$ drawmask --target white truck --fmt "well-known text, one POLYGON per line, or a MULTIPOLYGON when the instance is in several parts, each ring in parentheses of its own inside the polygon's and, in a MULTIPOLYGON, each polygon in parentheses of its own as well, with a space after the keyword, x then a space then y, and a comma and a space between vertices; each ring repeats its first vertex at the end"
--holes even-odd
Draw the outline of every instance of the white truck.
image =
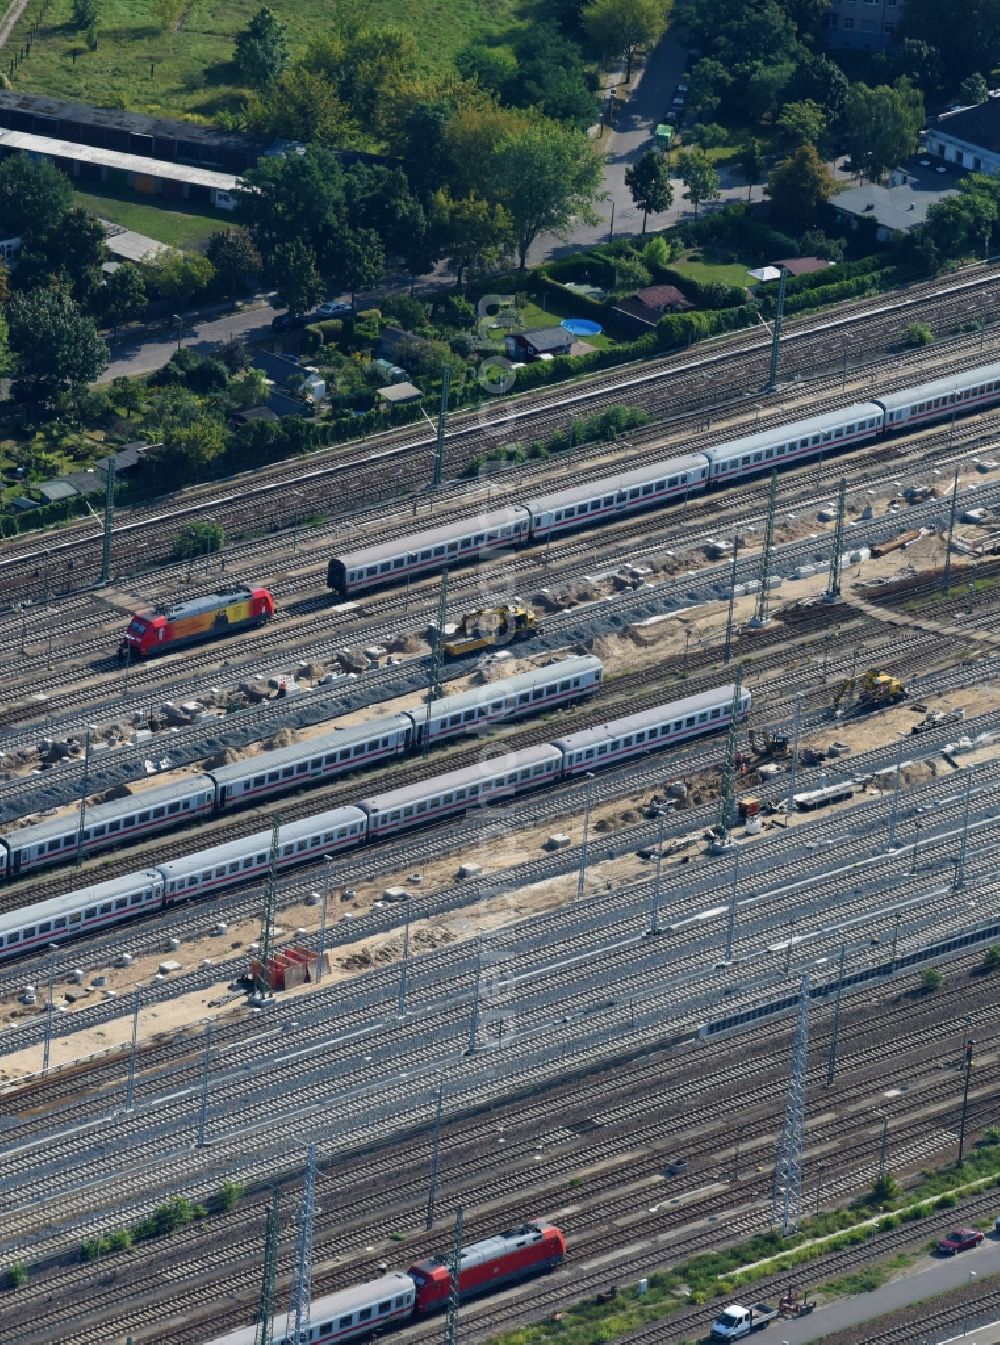
POLYGON ((779 1317, 779 1310, 764 1303, 758 1303, 751 1306, 732 1304, 724 1309, 712 1326, 710 1333, 712 1339, 726 1341, 739 1340, 764 1327, 779 1317))

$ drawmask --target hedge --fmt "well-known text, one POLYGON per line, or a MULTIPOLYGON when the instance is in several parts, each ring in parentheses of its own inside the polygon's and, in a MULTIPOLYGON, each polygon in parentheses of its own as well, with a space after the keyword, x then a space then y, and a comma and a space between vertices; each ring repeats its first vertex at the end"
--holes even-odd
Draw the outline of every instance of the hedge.
POLYGON ((668 350, 692 344, 707 337, 752 326, 757 322, 760 309, 755 303, 745 303, 738 307, 712 311, 665 315, 657 324, 656 335, 657 349, 668 350))

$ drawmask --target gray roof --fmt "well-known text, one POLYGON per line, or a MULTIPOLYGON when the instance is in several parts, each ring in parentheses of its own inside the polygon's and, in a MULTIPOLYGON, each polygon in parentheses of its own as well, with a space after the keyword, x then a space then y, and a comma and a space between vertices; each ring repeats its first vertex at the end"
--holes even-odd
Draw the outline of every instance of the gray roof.
MULTIPOLYGON (((159 865, 158 870, 167 881, 199 872, 206 868, 224 864, 258 853, 270 853, 273 833, 269 830, 247 836, 237 841, 209 848, 159 865)), ((355 807, 348 806, 318 814, 281 826, 279 836, 279 847, 354 823, 366 823, 365 814, 355 807)))
POLYGON ((288 747, 260 753, 237 763, 212 770, 210 775, 221 785, 319 757, 332 750, 339 750, 371 739, 393 730, 406 730, 412 727, 410 719, 401 715, 383 716, 363 724, 344 728, 294 744, 288 747))
POLYGON ((879 225, 894 231, 905 232, 925 221, 929 207, 947 197, 955 194, 954 188, 936 190, 908 177, 905 183, 892 187, 866 182, 860 186, 847 189, 831 198, 830 203, 833 208, 860 219, 870 219, 879 225))
POLYGON ((643 730, 663 723, 708 710, 721 703, 728 707, 732 703, 734 686, 730 684, 722 687, 587 729, 576 732, 554 740, 554 745, 571 751, 598 745, 611 739, 630 732, 643 730))
MULTIPOLYGON (((351 1287, 312 1301, 310 1316, 313 1326, 322 1325, 325 1321, 355 1312, 358 1308, 373 1305, 386 1298, 391 1298, 414 1291, 414 1283, 408 1276, 398 1270, 370 1283, 351 1287)), ((255 1345, 258 1327, 249 1326, 238 1329, 212 1341, 207 1345, 255 1345)), ((273 1318, 273 1340, 285 1341, 286 1312, 273 1318)))
MULTIPOLYGON (((508 679, 483 684, 462 692, 436 700, 432 707, 431 720, 446 718, 454 713, 502 699, 553 681, 572 677, 603 668, 602 660, 593 656, 570 656, 539 669, 533 669, 508 679)), ((421 723, 426 717, 426 707, 411 712, 413 718, 421 723)))
POLYGON ((39 492, 47 501, 52 502, 76 496, 78 492, 69 482, 61 479, 56 479, 43 483, 37 488, 39 492))
POLYGON ((956 392, 989 381, 1000 381, 1000 363, 991 363, 962 374, 940 379, 895 393, 880 395, 879 402, 889 411, 956 392))
POLYGON ((508 507, 407 536, 359 551, 338 556, 347 570, 351 570, 463 539, 468 536, 511 526, 516 522, 523 522, 526 517, 525 510, 520 507, 508 507))
POLYGON ((550 761, 561 761, 561 755, 552 745, 539 745, 489 759, 468 767, 362 800, 359 805, 368 812, 377 813, 400 807, 451 791, 484 782, 527 766, 550 761))
POLYGON ((423 397, 423 392, 410 381, 400 381, 379 389, 376 395, 384 401, 395 404, 416 400, 423 397))
MULTIPOLYGON (((182 781, 143 790, 103 804, 87 804, 85 822, 86 828, 169 803, 193 793, 204 790, 214 793, 213 781, 206 775, 198 775, 182 781)), ((4 832, 4 838, 13 849, 77 832, 79 828, 78 814, 71 813, 29 827, 4 832)))
POLYGON ((545 352, 571 345, 574 339, 572 334, 562 327, 557 326, 528 330, 513 333, 514 337, 528 343, 535 351, 545 352))
POLYGON ((84 889, 80 889, 49 900, 0 915, 0 937, 10 932, 24 929, 30 926, 104 901, 159 885, 161 881, 159 873, 153 870, 144 870, 108 880, 84 889))
POLYGON ((815 434, 820 434, 861 419, 881 415, 881 408, 874 402, 852 404, 844 408, 802 421, 776 426, 745 437, 736 441, 728 441, 705 450, 705 456, 713 461, 724 460, 795 440, 803 439, 815 434))
POLYGON ((234 175, 196 166, 77 143, 0 127, 0 149, 25 152, 116 169, 159 179, 199 185, 229 192, 235 191, 241 179, 234 175))
POLYGON ((635 486, 657 481, 686 471, 695 472, 705 468, 704 455, 685 455, 666 461, 652 464, 562 491, 527 502, 527 506, 534 514, 625 490, 635 486))
POLYGON ((951 136, 966 143, 994 153, 1000 152, 1000 100, 990 97, 983 103, 940 115, 933 129, 939 134, 951 136))

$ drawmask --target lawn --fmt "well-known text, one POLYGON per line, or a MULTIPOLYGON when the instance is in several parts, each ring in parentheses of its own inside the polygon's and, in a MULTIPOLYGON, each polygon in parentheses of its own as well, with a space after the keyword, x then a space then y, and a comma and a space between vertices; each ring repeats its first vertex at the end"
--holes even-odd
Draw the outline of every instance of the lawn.
MULTIPOLYGON (((519 308, 526 329, 533 329, 544 327, 558 327, 564 317, 589 316, 569 302, 564 312, 558 314, 550 310, 544 309, 532 301, 525 301, 519 308)), ((617 344, 615 340, 603 332, 596 336, 587 336, 579 338, 596 349, 611 349, 617 344)))
POLYGON ((98 186, 95 190, 76 192, 76 203, 94 214, 173 247, 193 250, 202 249, 213 232, 232 224, 232 212, 211 210, 195 207, 187 208, 173 201, 169 208, 136 200, 135 194, 98 186))
POLYGON ((702 260, 700 252, 696 252, 696 260, 692 260, 687 256, 680 260, 672 260, 669 264, 671 268, 700 282, 716 282, 745 288, 750 282, 746 266, 739 263, 713 263, 702 260))
MULTIPOLYGON (((49 0, 49 8, 15 77, 16 89, 51 94, 105 106, 125 105, 128 110, 211 120, 220 109, 237 109, 247 92, 234 83, 235 72, 231 64, 234 37, 260 8, 263 0, 188 0, 175 30, 159 31, 156 0, 99 0, 98 48, 90 52, 81 33, 70 28, 72 0, 49 0)), ((363 11, 375 21, 394 24, 414 34, 428 70, 446 68, 455 52, 473 40, 508 31, 517 20, 517 0, 496 0, 485 6, 474 0, 378 0, 363 11)), ((328 0, 270 0, 270 8, 287 23, 293 56, 301 52, 310 36, 332 25, 334 9, 328 0)), ((7 45, 11 51, 26 45, 32 24, 39 19, 40 0, 30 0, 7 45)))

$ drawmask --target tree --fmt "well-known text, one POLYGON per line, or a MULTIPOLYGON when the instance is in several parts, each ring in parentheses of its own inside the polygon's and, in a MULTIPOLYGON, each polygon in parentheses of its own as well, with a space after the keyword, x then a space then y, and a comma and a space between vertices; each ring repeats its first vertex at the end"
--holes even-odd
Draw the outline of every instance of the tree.
POLYGON ((520 269, 525 271, 528 248, 542 231, 564 235, 575 217, 591 223, 597 219, 591 207, 602 179, 602 159, 582 132, 559 126, 536 116, 521 130, 507 136, 499 146, 490 168, 494 197, 507 211, 517 243, 520 269))
POLYGON ((326 77, 298 65, 286 69, 262 91, 252 93, 246 102, 245 115, 247 129, 255 133, 319 144, 335 144, 342 149, 361 142, 361 130, 348 108, 326 77))
POLYGON ((582 12, 583 26, 589 38, 603 55, 610 57, 624 57, 626 61, 626 85, 630 82, 633 59, 640 50, 656 43, 664 32, 669 14, 669 3, 665 0, 589 0, 582 12))
POLYGON ((0 161, 0 216, 4 237, 19 237, 28 241, 48 230, 56 229, 73 205, 73 189, 65 175, 46 159, 35 159, 20 153, 0 161))
POLYGON ((25 290, 39 284, 64 283, 77 302, 88 305, 102 281, 101 267, 107 256, 104 227, 95 217, 81 207, 73 207, 54 224, 32 231, 26 238, 15 277, 17 288, 25 290))
POLYGON ((110 358, 108 348, 92 320, 82 314, 65 289, 53 287, 16 294, 9 304, 10 343, 16 357, 14 394, 23 400, 49 402, 65 391, 75 391, 92 382, 107 368, 110 358))
POLYGON ((234 53, 234 63, 245 82, 255 89, 264 89, 282 73, 288 61, 287 28, 267 6, 260 9, 245 29, 237 35, 234 53))
POLYGON ((359 228, 345 234, 341 243, 340 264, 335 273, 343 288, 350 291, 352 302, 357 291, 370 289, 376 286, 384 275, 386 262, 385 249, 379 236, 373 229, 359 228))
POLYGON ((708 153, 699 146, 681 154, 679 158, 679 175, 686 188, 686 194, 694 205, 696 218, 701 202, 718 199, 720 195, 720 178, 708 153))
POLYGON ((978 70, 991 70, 1000 59, 1000 7, 995 0, 964 0, 960 5, 944 3, 939 0, 908 0, 899 36, 922 40, 940 53, 943 76, 953 89, 966 76, 978 70))
POLYGON ((785 103, 777 120, 777 125, 792 148, 807 144, 818 146, 821 142, 827 128, 828 118, 825 109, 811 99, 785 103))
POLYGON ((231 404, 238 409, 260 406, 266 402, 268 391, 267 379, 263 370, 252 366, 230 381, 228 391, 231 404))
POLYGON ((976 71, 965 78, 959 86, 959 98, 962 103, 970 105, 977 105, 985 102, 988 98, 989 88, 986 80, 980 72, 976 71))
POLYGON ((100 307, 103 319, 113 330, 139 313, 146 304, 145 284, 141 272, 137 266, 125 261, 111 274, 106 277, 100 296, 100 307))
POLYGON ((512 237, 511 221, 505 209, 476 194, 454 200, 442 188, 432 199, 430 216, 432 229, 440 240, 442 255, 447 256, 450 268, 456 276, 457 287, 461 288, 466 271, 498 265, 510 248, 512 237))
POLYGON ((718 110, 726 94, 733 84, 733 75, 719 60, 705 57, 697 62, 691 72, 687 102, 688 110, 695 115, 710 117, 718 110))
POLYGON ((934 993, 943 986, 945 978, 942 972, 936 968, 930 967, 925 967, 921 974, 921 987, 927 993, 934 993))
POLYGON ((648 150, 625 172, 625 181, 635 206, 643 211, 642 234, 646 232, 648 213, 661 213, 668 210, 673 200, 673 192, 667 160, 663 154, 655 150, 648 150))
POLYGON ((321 146, 309 145, 304 152, 264 157, 243 175, 243 185, 238 192, 240 217, 266 256, 277 243, 302 239, 320 258, 326 250, 334 248, 344 221, 344 180, 340 164, 334 152, 321 146))
POLYGON ((84 31, 95 27, 98 17, 98 5, 97 0, 72 0, 72 27, 78 31, 84 31))
POLYGON ((321 298, 324 292, 324 285, 318 270, 315 253, 302 239, 295 239, 290 242, 280 243, 275 247, 268 261, 268 272, 271 280, 278 292, 279 303, 284 304, 290 313, 297 316, 303 314, 321 298))
POLYGON ((991 973, 996 970, 1000 969, 1000 945, 994 944, 988 948, 982 962, 981 967, 982 971, 986 973, 991 973))
POLYGON ((845 139, 853 163, 873 180, 878 180, 887 168, 909 157, 918 148, 919 132, 924 120, 923 95, 903 76, 890 86, 884 85, 872 88, 860 82, 851 86, 845 107, 845 139))
POLYGON ((740 169, 748 185, 748 202, 751 198, 753 186, 763 181, 766 171, 766 165, 761 144, 759 140, 751 138, 741 150, 739 158, 740 169))
POLYGON ((208 257, 198 253, 169 249, 143 261, 141 265, 145 284, 161 297, 175 302, 181 305, 188 304, 211 285, 215 274, 214 268, 208 257))
POLYGON ((834 188, 833 176, 811 143, 800 146, 791 157, 784 160, 773 168, 769 176, 766 191, 771 200, 774 214, 781 223, 799 233, 812 224, 819 209, 829 198, 834 188))
POLYGON ((248 285, 259 275, 262 265, 261 255, 252 237, 246 229, 238 226, 215 231, 208 240, 206 254, 222 284, 234 302, 238 290, 248 285))

